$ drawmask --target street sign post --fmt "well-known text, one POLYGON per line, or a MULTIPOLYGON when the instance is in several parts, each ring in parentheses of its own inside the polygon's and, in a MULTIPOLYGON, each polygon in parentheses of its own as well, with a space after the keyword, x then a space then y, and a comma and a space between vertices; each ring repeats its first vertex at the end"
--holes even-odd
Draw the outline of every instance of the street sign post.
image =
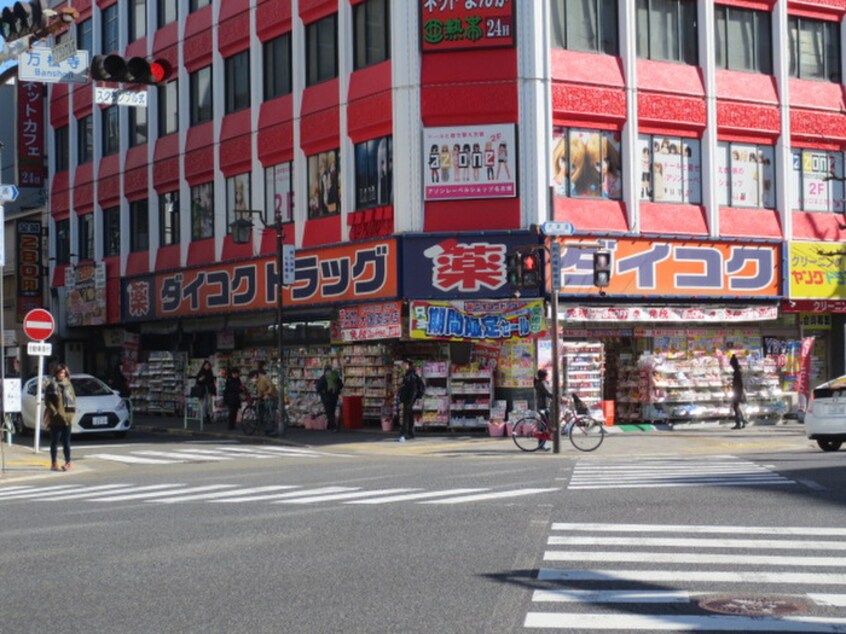
POLYGON ((282 246, 282 283, 287 286, 295 283, 295 246, 287 244, 282 246))
POLYGON ((47 339, 53 334, 55 327, 55 322, 51 313, 43 309, 37 308, 29 311, 25 316, 23 322, 23 328, 26 335, 34 341, 42 342, 47 339))
POLYGON ((575 232, 575 228, 572 222, 558 222, 548 221, 541 224, 541 229, 545 236, 558 236, 573 235, 575 232))
POLYGON ((90 63, 88 51, 83 49, 77 51, 76 55, 57 63, 53 59, 50 47, 42 44, 37 44, 20 56, 18 63, 18 78, 22 81, 30 81, 46 83, 87 83, 89 79, 86 73, 90 63))
POLYGON ((29 311, 25 316, 23 322, 23 328, 26 335, 37 344, 30 343, 28 347, 28 353, 38 355, 38 361, 36 415, 34 449, 36 455, 40 450, 40 442, 41 422, 43 414, 43 376, 44 356, 52 353, 52 346, 43 342, 51 336, 55 329, 55 322, 51 313, 43 309, 37 308, 29 311))
POLYGON ((11 184, 0 184, 0 203, 10 202, 14 202, 18 198, 19 194, 19 190, 15 185, 11 184))

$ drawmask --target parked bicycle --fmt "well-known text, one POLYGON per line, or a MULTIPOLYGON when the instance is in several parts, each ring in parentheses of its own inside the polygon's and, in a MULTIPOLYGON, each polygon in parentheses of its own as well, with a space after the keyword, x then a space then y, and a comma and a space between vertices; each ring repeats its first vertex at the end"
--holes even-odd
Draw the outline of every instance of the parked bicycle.
MULTIPOLYGON (((562 436, 566 434, 573 446, 580 451, 587 452, 593 451, 599 447, 604 440, 606 432, 604 423, 591 417, 588 409, 576 394, 572 394, 572 401, 568 402, 562 399, 561 418, 561 430, 562 436)), ((537 412, 524 417, 517 421, 512 428, 512 438, 517 447, 526 452, 533 452, 545 448, 547 442, 553 439, 553 432, 547 412, 537 412)))
POLYGON ((245 434, 250 435, 254 434, 259 429, 263 430, 265 434, 271 434, 276 432, 276 425, 274 413, 275 409, 274 404, 264 399, 251 399, 242 409, 240 415, 242 429, 245 434))

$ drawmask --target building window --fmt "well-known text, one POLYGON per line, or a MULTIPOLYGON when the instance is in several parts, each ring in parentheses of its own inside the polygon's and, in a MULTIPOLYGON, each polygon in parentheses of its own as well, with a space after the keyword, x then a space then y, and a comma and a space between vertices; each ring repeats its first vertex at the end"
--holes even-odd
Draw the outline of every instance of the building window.
POLYGON ((55 158, 55 171, 58 172, 69 169, 69 131, 67 125, 54 129, 54 136, 55 158))
POLYGON ((78 216, 78 255, 80 260, 94 260, 94 230, 93 213, 87 213, 78 216))
POLYGON ((147 108, 133 107, 129 107, 129 125, 130 129, 129 138, 129 146, 134 147, 148 142, 147 108))
POLYGON ((338 73, 337 50, 337 15, 334 14, 306 26, 306 81, 308 87, 324 81, 337 77, 338 73))
POLYGON ((76 24, 76 28, 77 50, 85 50, 92 54, 93 44, 93 23, 91 18, 76 24))
POLYGON ((552 36, 553 46, 564 49, 577 50, 617 55, 619 48, 617 0, 551 0, 552 18, 552 36))
POLYGON ((843 180, 828 180, 832 177, 842 179, 844 163, 843 153, 831 151, 802 149, 793 149, 792 154, 791 190, 792 200, 792 209, 813 212, 827 212, 842 213, 844 209, 844 185, 843 180))
POLYGON ((178 113, 178 80, 174 80, 157 88, 158 100, 158 136, 162 137, 177 132, 179 124, 178 113))
POLYGON ((356 70, 385 61, 390 58, 390 25, 389 4, 388 0, 367 0, 353 7, 354 41, 354 64, 356 70))
POLYGON ((178 9, 179 3, 172 0, 158 0, 158 24, 159 28, 178 20, 178 9))
POLYGON ((55 221, 56 240, 55 261, 57 265, 66 265, 70 263, 70 224, 69 219, 55 221))
POLYGON ((775 208, 774 165, 774 146, 720 142, 717 149, 718 204, 723 206, 763 208, 775 208))
POLYGON ((641 163, 640 172, 639 194, 640 200, 690 204, 701 204, 701 174, 700 143, 698 139, 679 137, 640 135, 635 155, 641 163))
POLYGON ((364 209, 392 204, 392 137, 385 137, 355 144, 356 209, 364 209))
POLYGON ((120 207, 113 207, 103 210, 104 253, 104 257, 116 256, 120 255, 120 207))
POLYGON ((618 200, 622 198, 622 163, 619 133, 591 130, 554 127, 551 166, 552 183, 556 197, 601 198, 618 200))
POLYGON ((198 240, 210 238, 214 237, 214 200, 213 183, 206 183, 191 188, 191 240, 198 240))
POLYGON ((168 193, 164 194, 159 197, 159 214, 160 246, 166 246, 176 244, 180 242, 180 218, 179 195, 178 191, 168 193))
POLYGON ((118 35, 118 4, 116 3, 102 10, 101 20, 102 30, 102 46, 101 53, 106 54, 117 51, 119 46, 118 35))
POLYGON ((107 156, 119 152, 119 135, 118 106, 110 106, 101 111, 102 127, 102 155, 107 156))
POLYGON ((264 43, 263 52, 264 74, 264 100, 267 101, 283 95, 290 94, 292 90, 291 43, 291 35, 288 33, 264 43))
POLYGON ((293 220, 293 213, 292 162, 285 162, 265 169, 265 202, 264 211, 266 224, 276 223, 276 213, 281 214, 281 222, 289 222, 293 220))
POLYGON ((250 107, 250 73, 249 50, 237 54, 225 60, 225 113, 229 114, 250 107))
POLYGON ((336 149, 310 156, 307 161, 309 201, 308 218, 316 218, 339 213, 341 209, 340 200, 339 150, 336 149))
POLYGON ((189 79, 190 85, 190 125, 195 125, 212 120, 213 116, 212 87, 212 81, 211 66, 207 66, 191 74, 189 79))
POLYGON ((790 76, 803 79, 824 80, 838 83, 841 76, 840 51, 840 23, 789 16, 790 76))
POLYGON ((146 36, 146 0, 129 0, 129 27, 128 32, 129 38, 129 42, 133 42, 146 36))
MULTIPOLYGON (((190 0, 189 12, 193 12, 199 10, 199 9, 209 5, 211 0, 190 0)), ((169 0, 164 0, 167 1, 169 0)))
POLYGON ((142 200, 131 202, 129 206, 130 234, 130 250, 133 252, 149 250, 149 225, 148 200, 142 200))
MULTIPOLYGON (((251 209, 251 200, 250 173, 244 173, 226 179, 227 211, 227 227, 230 228, 232 223, 237 219, 245 217, 243 213, 240 213, 251 209)), ((251 215, 248 219, 252 221, 251 215)))
POLYGON ((769 12, 743 9, 721 5, 715 5, 716 29, 716 67, 732 70, 749 71, 772 75, 771 16, 769 12))
POLYGON ((93 160, 93 115, 88 115, 77 120, 77 163, 81 165, 93 160))
POLYGON ((697 9, 695 0, 637 0, 637 53, 639 57, 662 61, 680 62, 693 65, 698 64, 697 9))

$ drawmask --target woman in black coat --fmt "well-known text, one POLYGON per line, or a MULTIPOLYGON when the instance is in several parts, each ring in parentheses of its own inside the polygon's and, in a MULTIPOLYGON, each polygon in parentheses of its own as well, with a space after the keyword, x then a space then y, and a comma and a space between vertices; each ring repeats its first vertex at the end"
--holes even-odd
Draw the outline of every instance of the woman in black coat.
POLYGON ((216 382, 210 361, 205 360, 195 376, 195 385, 192 391, 192 395, 200 398, 203 402, 206 422, 211 422, 214 405, 214 397, 216 394, 216 382))
POLYGON ((228 429, 234 430, 236 426, 237 415, 241 405, 242 394, 245 390, 240 378, 240 371, 238 367, 229 368, 228 374, 223 393, 223 400, 228 410, 228 429))

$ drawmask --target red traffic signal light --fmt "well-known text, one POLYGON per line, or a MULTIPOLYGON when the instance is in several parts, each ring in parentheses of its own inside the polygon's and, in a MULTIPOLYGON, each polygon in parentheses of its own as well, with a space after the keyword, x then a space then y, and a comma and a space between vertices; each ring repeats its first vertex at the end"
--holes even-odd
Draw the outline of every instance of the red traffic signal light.
POLYGON ((537 288, 540 284, 541 277, 540 274, 540 263, 536 251, 522 255, 521 287, 526 288, 537 288))
POLYGON ((122 83, 130 83, 150 85, 158 85, 165 82, 169 77, 172 71, 170 63, 162 59, 158 59, 150 61, 140 57, 134 57, 127 60, 117 54, 94 56, 90 63, 89 76, 96 81, 104 81, 122 83))

